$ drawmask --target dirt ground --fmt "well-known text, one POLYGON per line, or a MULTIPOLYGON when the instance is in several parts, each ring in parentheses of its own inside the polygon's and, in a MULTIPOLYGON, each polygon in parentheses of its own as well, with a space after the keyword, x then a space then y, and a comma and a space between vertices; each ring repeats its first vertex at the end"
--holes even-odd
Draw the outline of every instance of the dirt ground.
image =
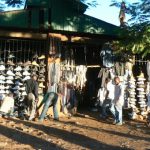
POLYGON ((53 121, 53 119, 48 120, 41 123, 34 121, 30 122, 12 118, 0 118, 0 149, 9 150, 9 149, 14 150, 30 150, 34 149, 39 150, 99 150, 126 150, 130 149, 139 150, 150 150, 150 128, 148 128, 144 122, 134 121, 125 120, 125 124, 122 126, 118 126, 112 125, 112 121, 113 120, 109 119, 105 121, 99 119, 97 112, 82 112, 71 118, 61 118, 60 121, 53 121))

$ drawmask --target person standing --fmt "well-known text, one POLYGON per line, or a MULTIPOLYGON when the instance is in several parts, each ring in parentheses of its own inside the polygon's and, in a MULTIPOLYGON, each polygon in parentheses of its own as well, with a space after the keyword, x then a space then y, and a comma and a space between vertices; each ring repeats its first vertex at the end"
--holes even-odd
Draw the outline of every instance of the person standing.
POLYGON ((106 86, 106 92, 105 99, 102 106, 102 116, 100 116, 104 119, 108 116, 107 112, 107 108, 111 108, 110 107, 114 98, 114 84, 113 84, 111 79, 110 78, 106 78, 106 82, 105 80, 106 86))
POLYGON ((58 110, 57 106, 58 98, 58 94, 56 93, 57 89, 56 91, 56 85, 52 83, 53 84, 49 84, 48 82, 48 89, 46 94, 45 95, 43 99, 37 108, 37 110, 40 109, 41 106, 44 105, 41 113, 39 116, 39 121, 41 121, 41 123, 44 119, 49 108, 49 107, 53 106, 54 121, 55 120, 59 120, 58 110))
POLYGON ((32 78, 27 80, 26 81, 25 83, 27 96, 26 99, 27 110, 28 120, 33 120, 35 116, 37 103, 38 101, 38 88, 37 75, 33 74, 35 75, 32 75, 32 78))
POLYGON ((124 103, 124 90, 123 86, 120 81, 120 78, 119 77, 115 77, 114 79, 115 85, 114 94, 114 98, 112 102, 112 106, 111 106, 110 110, 112 113, 114 117, 114 119, 115 119, 113 124, 120 125, 122 125, 123 121, 122 123, 122 110, 124 103))

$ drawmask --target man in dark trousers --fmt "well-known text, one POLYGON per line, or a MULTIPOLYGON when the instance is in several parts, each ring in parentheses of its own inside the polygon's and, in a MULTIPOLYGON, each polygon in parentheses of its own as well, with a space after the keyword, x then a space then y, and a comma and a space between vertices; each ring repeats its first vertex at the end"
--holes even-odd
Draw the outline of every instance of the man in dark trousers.
POLYGON ((35 116, 37 103, 38 101, 38 86, 37 79, 37 75, 33 74, 31 79, 26 80, 25 85, 26 85, 27 99, 26 97, 27 110, 27 114, 29 118, 27 119, 29 120, 33 120, 35 116))

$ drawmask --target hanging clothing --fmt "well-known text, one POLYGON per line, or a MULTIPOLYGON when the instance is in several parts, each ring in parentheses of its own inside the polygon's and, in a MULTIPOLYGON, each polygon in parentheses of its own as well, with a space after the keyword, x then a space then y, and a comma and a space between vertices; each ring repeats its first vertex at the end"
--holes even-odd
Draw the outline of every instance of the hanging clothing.
POLYGON ((103 88, 104 88, 105 84, 106 78, 110 77, 110 72, 108 68, 101 68, 100 73, 99 71, 98 78, 102 79, 101 80, 101 82, 100 87, 103 88))
POLYGON ((115 70, 117 76, 124 76, 125 72, 125 64, 121 62, 116 62, 114 66, 115 70))
POLYGON ((48 66, 48 79, 50 83, 59 83, 61 75, 60 64, 61 63, 50 63, 48 66))
POLYGON ((102 106, 106 96, 106 89, 104 88, 100 88, 98 91, 97 98, 98 103, 99 101, 100 106, 102 106))
POLYGON ((113 61, 113 57, 112 50, 109 45, 110 44, 105 44, 102 49, 100 53, 100 56, 102 60, 104 68, 105 67, 111 68, 110 67, 114 66, 113 61))

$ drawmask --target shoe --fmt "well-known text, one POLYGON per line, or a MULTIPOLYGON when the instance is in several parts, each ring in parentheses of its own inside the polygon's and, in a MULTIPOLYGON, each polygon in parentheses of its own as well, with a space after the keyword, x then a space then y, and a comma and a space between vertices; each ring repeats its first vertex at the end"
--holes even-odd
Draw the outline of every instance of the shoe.
POLYGON ((6 90, 5 93, 8 94, 11 92, 8 90, 6 90))
POLYGON ((30 76, 27 76, 22 80, 25 81, 27 80, 30 79, 30 76))
POLYGON ((38 57, 38 59, 45 59, 45 55, 40 55, 42 56, 38 57))
POLYGON ((116 120, 114 120, 113 123, 114 126, 116 124, 116 120))
POLYGON ((23 85, 21 82, 17 81, 16 80, 15 85, 19 85, 19 86, 23 85))
POLYGON ((32 65, 35 66, 39 67, 39 63, 38 65, 36 61, 34 61, 33 60, 32 65))
POLYGON ((27 66, 31 65, 31 61, 28 61, 26 62, 22 65, 27 66))
POLYGON ((128 102, 131 103, 129 104, 136 105, 136 102, 130 101, 128 102))
POLYGON ((141 81, 145 81, 147 79, 143 78, 139 78, 136 80, 141 81))
POLYGON ((0 65, 0 71, 4 71, 5 70, 5 66, 4 65, 0 65))
POLYGON ((30 70, 30 66, 24 66, 26 67, 22 70, 26 71, 30 70))
POLYGON ((137 82, 138 85, 143 84, 145 84, 144 81, 141 81, 137 82))
POLYGON ((47 65, 43 62, 40 62, 39 66, 40 64, 40 67, 45 67, 47 65))
POLYGON ((144 98, 139 98, 138 102, 139 100, 139 102, 146 101, 148 99, 144 98))
POLYGON ((18 67, 13 70, 15 71, 21 71, 22 69, 22 67, 18 66, 18 67))
POLYGON ((12 71, 8 70, 6 74, 11 76, 15 76, 15 75, 12 71))
POLYGON ((45 82, 45 79, 43 78, 39 78, 38 81, 43 82, 45 82))
POLYGON ((13 80, 15 78, 13 76, 4 77, 8 80, 13 80))
POLYGON ((1 75, 0 74, 0 79, 3 80, 5 80, 5 76, 1 75))
POLYGON ((17 64, 18 66, 22 66, 24 64, 22 62, 18 62, 17 64))
POLYGON ((27 95, 27 94, 24 90, 21 95, 23 96, 27 95))
POLYGON ((145 95, 137 95, 137 97, 144 98, 145 98, 145 95))
POLYGON ((31 74, 27 71, 25 71, 24 70, 23 75, 28 76, 31 74))
POLYGON ((19 86, 14 86, 16 87, 12 88, 14 90, 19 90, 19 86))
POLYGON ((9 54, 7 58, 10 59, 14 58, 16 57, 12 54, 9 54))
POLYGON ((5 94, 6 92, 4 90, 0 90, 0 94, 5 94))
POLYGON ((45 85, 44 87, 43 83, 42 81, 39 85, 40 88, 45 88, 45 85))
POLYGON ((0 80, 1 85, 2 84, 7 83, 3 80, 0 80))
POLYGON ((15 65, 12 61, 8 60, 7 62, 7 66, 8 65, 14 66, 15 65))
POLYGON ((144 92, 144 88, 137 88, 138 91, 140 91, 144 92))
POLYGON ((39 74, 39 78, 45 78, 45 75, 41 74, 39 74))
POLYGON ((138 88, 145 88, 145 85, 144 85, 140 84, 142 85, 137 85, 138 88))
POLYGON ((13 71, 14 68, 12 67, 14 66, 10 66, 5 70, 9 70, 13 71))
POLYGON ((45 68, 41 68, 39 72, 40 73, 44 73, 46 71, 45 68))
POLYGON ((138 102, 140 105, 144 105, 145 103, 145 101, 140 101, 138 102))
POLYGON ((120 126, 124 124, 120 122, 119 122, 114 125, 120 126))
POLYGON ((37 67, 33 67, 32 70, 33 71, 39 71, 37 67))
POLYGON ((145 95, 147 93, 139 91, 139 93, 137 94, 141 95, 145 95))
POLYGON ((0 64, 0 65, 4 65, 5 64, 1 59, 0 64))
POLYGON ((6 88, 4 89, 10 89, 10 86, 8 85, 4 87, 6 88))
POLYGON ((39 57, 38 56, 36 53, 32 58, 34 59, 35 57, 35 59, 39 57))
POLYGON ((17 90, 13 92, 15 94, 19 96, 20 95, 22 94, 17 90))
POLYGON ((11 84, 15 84, 10 80, 6 80, 6 82, 4 83, 11 84))
POLYGON ((5 72, 4 74, 4 69, 2 72, 0 69, 0 75, 6 76, 5 72))
POLYGON ((5 86, 4 85, 0 85, 0 89, 4 90, 5 88, 5 86))
POLYGON ((21 77, 22 75, 20 72, 16 72, 15 75, 21 77))
POLYGON ((20 91, 25 91, 25 87, 20 87, 20 91))

